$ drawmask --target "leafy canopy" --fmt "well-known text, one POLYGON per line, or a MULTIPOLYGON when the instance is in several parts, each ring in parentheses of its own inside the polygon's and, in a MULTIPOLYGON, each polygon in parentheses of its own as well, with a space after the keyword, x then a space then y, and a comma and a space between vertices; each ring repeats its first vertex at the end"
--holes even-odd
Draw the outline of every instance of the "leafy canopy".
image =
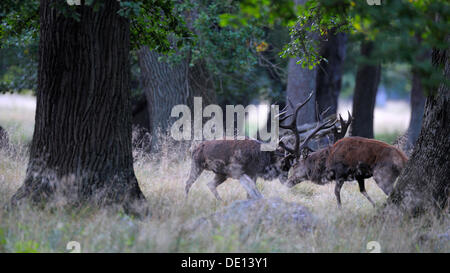
POLYGON ((435 49, 449 49, 450 15, 450 5, 448 0, 409 0, 381 1, 381 5, 369 5, 367 1, 345 0, 307 0, 304 5, 298 5, 296 11, 297 18, 293 22, 291 11, 284 14, 279 11, 288 9, 289 5, 286 1, 252 0, 246 0, 242 2, 240 12, 234 15, 224 14, 222 17, 224 25, 245 25, 252 16, 256 18, 269 18, 266 23, 271 24, 271 19, 280 16, 281 20, 291 25, 290 34, 291 39, 284 49, 281 55, 285 57, 298 57, 301 66, 312 68, 323 60, 319 53, 319 40, 326 40, 329 33, 344 32, 350 33, 361 41, 372 41, 376 46, 377 51, 373 58, 387 62, 404 62, 409 64, 422 75, 422 83, 427 91, 435 90, 437 85, 442 82, 448 84, 449 80, 442 75, 442 68, 436 68, 431 65, 430 58, 420 58, 435 49), (278 6, 283 6, 282 10, 278 6))

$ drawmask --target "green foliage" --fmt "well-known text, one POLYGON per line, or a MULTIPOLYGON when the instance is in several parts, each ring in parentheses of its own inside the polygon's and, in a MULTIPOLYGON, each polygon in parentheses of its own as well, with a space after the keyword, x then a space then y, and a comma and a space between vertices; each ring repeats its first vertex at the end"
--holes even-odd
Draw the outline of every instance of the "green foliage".
POLYGON ((348 31, 349 21, 349 17, 344 15, 348 7, 346 3, 333 3, 333 1, 308 1, 303 5, 299 5, 297 9, 299 16, 295 24, 290 31, 291 40, 280 55, 284 57, 299 57, 298 63, 302 65, 303 68, 307 67, 311 70, 322 61, 327 61, 319 53, 320 38, 325 39, 330 32, 335 33, 344 31, 348 31), (324 10, 328 11, 325 14, 324 10))
POLYGON ((257 23, 258 25, 271 26, 278 24, 285 25, 292 25, 295 21, 296 17, 293 0, 279 0, 275 1, 267 0, 243 0, 239 2, 239 10, 236 12, 226 12, 220 15, 221 22, 221 26, 232 26, 236 28, 251 24, 257 23))
POLYGON ((36 39, 31 40, 28 42, 23 42, 23 36, 18 38, 11 38, 7 39, 4 47, 0 49, 0 93, 9 91, 20 92, 26 90, 33 90, 36 88, 37 80, 37 69, 38 47, 38 43, 36 39))
MULTIPOLYGON (((280 70, 277 65, 283 61, 276 57, 283 44, 287 41, 285 35, 286 29, 279 33, 260 24, 260 20, 255 18, 249 18, 246 24, 237 28, 230 25, 222 24, 222 14, 237 14, 241 11, 242 3, 237 1, 190 0, 175 4, 175 8, 185 19, 187 25, 193 34, 190 38, 190 43, 183 43, 183 46, 177 48, 177 54, 162 58, 170 62, 177 62, 188 59, 191 67, 199 63, 205 67, 210 77, 212 76, 216 85, 219 104, 249 103, 254 98, 274 99, 279 97, 281 92, 280 79, 271 79, 269 73, 273 72, 273 67, 280 70), (271 37, 273 33, 279 37, 271 37)), ((282 74, 278 71, 274 73, 282 74)))
POLYGON ((174 53, 177 47, 181 47, 185 43, 190 43, 192 34, 185 25, 180 14, 174 7, 173 1, 169 0, 145 0, 141 1, 120 1, 121 8, 119 14, 130 19, 131 23, 131 35, 132 47, 136 49, 144 45, 148 46, 152 49, 164 53, 174 53))
MULTIPOLYGON (((37 82, 37 56, 39 25, 39 1, 19 0, 21 1, 2 0, 0 4, 0 92, 11 91, 17 92, 26 89, 35 89, 37 82)), ((176 11, 171 0, 145 0, 141 1, 121 1, 118 14, 130 19, 131 42, 133 48, 138 48, 144 45, 163 53, 175 53, 175 48, 171 40, 177 40, 176 46, 180 47, 184 43, 189 43, 192 34, 187 29, 182 19, 176 11)), ((52 1, 52 7, 65 16, 80 21, 80 12, 83 7, 68 4, 66 0, 52 1)), ((92 7, 94 11, 98 11, 103 5, 104 1, 85 0, 84 5, 92 7)))
POLYGON ((37 34, 39 17, 39 1, 33 0, 20 0, 16 1, 10 0, 2 0, 0 4, 0 47, 3 47, 8 38, 15 37, 21 37, 26 41, 36 38, 37 34))
POLYGON ((362 1, 340 0, 310 0, 299 10, 300 15, 296 24, 291 30, 292 41, 286 48, 284 55, 300 57, 302 65, 311 67, 319 63, 321 57, 318 53, 318 43, 307 33, 316 33, 322 39, 326 39, 327 31, 345 31, 351 33, 360 40, 372 40, 376 46, 376 51, 372 58, 386 62, 404 62, 409 64, 422 75, 424 88, 429 91, 436 89, 437 84, 443 82, 450 83, 442 76, 441 69, 435 69, 431 64, 429 58, 419 58, 434 49, 446 49, 450 46, 448 39, 450 32, 450 6, 447 0, 383 1, 381 6, 372 6, 362 1))
MULTIPOLYGON (((143 0, 141 1, 120 1, 120 8, 118 14, 131 20, 131 38, 133 47, 137 48, 143 45, 147 45, 153 49, 162 52, 173 52, 173 47, 169 41, 171 36, 177 36, 183 38, 188 38, 190 34, 181 18, 173 9, 173 1, 169 0, 143 0)), ((27 0, 14 1, 10 0, 6 1, 2 0, 0 7, 0 37, 2 40, 2 45, 5 39, 12 37, 20 37, 27 34, 37 37, 39 28, 39 1, 34 0, 32 1, 27 0)), ((83 7, 75 5, 69 5, 66 0, 60 0, 52 2, 52 7, 65 16, 80 21, 80 12, 83 7)), ((92 7, 95 12, 101 9, 103 5, 104 1, 86 0, 83 5, 92 7)), ((189 39, 179 39, 179 45, 189 39)))
POLYGON ((231 5, 225 1, 196 0, 192 1, 186 1, 182 4, 178 5, 178 9, 188 18, 192 18, 195 20, 188 22, 192 27, 192 31, 196 34, 194 42, 180 49, 181 56, 190 56, 191 66, 200 61, 205 63, 209 72, 219 75, 237 70, 241 72, 249 70, 253 66, 257 64, 257 57, 255 53, 255 45, 260 44, 264 36, 264 31, 252 23, 238 29, 220 26, 220 22, 219 15, 225 11, 237 11, 238 5, 234 1, 231 5))

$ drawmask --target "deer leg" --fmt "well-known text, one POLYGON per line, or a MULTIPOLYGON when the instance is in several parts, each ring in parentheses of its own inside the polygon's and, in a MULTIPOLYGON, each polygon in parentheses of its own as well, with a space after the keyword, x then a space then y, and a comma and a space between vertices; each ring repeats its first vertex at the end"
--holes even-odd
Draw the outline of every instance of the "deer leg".
POLYGON ((374 171, 373 177, 377 184, 383 191, 386 195, 389 195, 393 189, 394 184, 398 174, 394 173, 392 169, 392 167, 386 166, 387 167, 376 168, 374 171))
POLYGON ((198 177, 199 177, 203 170, 197 166, 193 164, 192 165, 189 177, 187 181, 185 183, 185 190, 186 196, 185 198, 187 199, 189 191, 191 187, 198 177))
POLYGON ((337 201, 338 208, 341 208, 341 204, 340 191, 344 183, 344 180, 338 180, 336 181, 335 190, 335 194, 337 201))
POLYGON ((216 174, 213 180, 207 184, 208 187, 214 195, 219 201, 223 201, 222 200, 219 194, 218 195, 217 187, 221 184, 226 180, 226 176, 221 175, 217 174, 216 174))
MULTIPOLYGON (((250 177, 250 179, 251 179, 253 183, 255 188, 256 188, 256 179, 258 178, 254 177, 250 177)), ((247 191, 247 199, 252 199, 252 197, 247 191)))
POLYGON ((375 206, 375 204, 368 194, 365 189, 364 178, 358 178, 357 180, 361 194, 363 194, 369 201, 373 206, 374 208, 375 206))
POLYGON ((241 184, 247 192, 248 196, 252 199, 258 199, 263 198, 262 194, 257 190, 256 185, 256 184, 248 175, 244 174, 240 177, 240 179, 239 180, 241 184))

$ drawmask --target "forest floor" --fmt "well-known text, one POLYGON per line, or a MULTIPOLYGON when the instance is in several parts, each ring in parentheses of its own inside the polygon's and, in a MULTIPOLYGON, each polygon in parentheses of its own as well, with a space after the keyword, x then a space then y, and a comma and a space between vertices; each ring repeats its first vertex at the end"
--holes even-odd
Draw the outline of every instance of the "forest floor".
MULTIPOLYGON (((381 252, 450 252, 450 218, 446 215, 440 218, 428 215, 413 219, 405 218, 398 219, 377 217, 378 213, 360 193, 355 182, 345 183, 342 190, 343 209, 337 208, 334 192, 334 183, 323 186, 305 182, 289 190, 277 181, 257 180, 257 186, 266 198, 278 197, 286 201, 300 204, 308 208, 317 218, 317 227, 307 232, 297 232, 297 227, 280 222, 269 227, 255 227, 248 236, 240 237, 240 226, 233 226, 186 232, 183 228, 187 223, 220 210, 237 200, 246 200, 245 191, 237 181, 229 179, 217 189, 224 200, 218 203, 205 184, 213 177, 211 173, 205 172, 192 187, 188 201, 184 197, 184 182, 189 173, 190 160, 186 152, 171 157, 165 148, 158 154, 150 156, 135 150, 135 171, 141 187, 149 203, 151 217, 139 220, 117 212, 105 210, 85 210, 76 212, 59 209, 49 211, 24 206, 17 210, 7 211, 3 209, 12 195, 24 180, 27 162, 27 144, 31 137, 33 128, 34 108, 10 104, 2 105, 0 101, 0 124, 11 134, 12 144, 9 149, 0 149, 0 238, 0 252, 67 252, 66 246, 69 241, 80 242, 82 252, 369 252, 367 245, 371 240, 379 243, 381 252)), ((387 198, 370 178, 366 183, 366 190, 380 208, 387 198)))

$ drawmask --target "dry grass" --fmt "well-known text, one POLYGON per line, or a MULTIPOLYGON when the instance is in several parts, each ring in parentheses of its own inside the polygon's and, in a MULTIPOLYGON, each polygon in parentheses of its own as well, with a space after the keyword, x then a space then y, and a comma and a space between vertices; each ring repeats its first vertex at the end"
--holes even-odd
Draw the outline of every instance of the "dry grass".
MULTIPOLYGON (((234 226, 187 232, 181 227, 194 219, 213 213, 236 200, 241 200, 247 198, 244 190, 236 180, 229 180, 219 187, 219 192, 225 201, 218 203, 205 185, 212 177, 211 173, 205 172, 193 186, 188 201, 184 200, 184 181, 188 176, 190 161, 185 153, 179 153, 176 158, 170 157, 164 148, 158 155, 145 156, 140 153, 135 163, 135 171, 143 191, 147 197, 152 217, 141 220, 135 219, 116 211, 85 209, 77 212, 60 209, 49 211, 24 206, 17 210, 7 211, 0 209, 0 252, 66 252, 66 244, 70 241, 80 241, 82 252, 368 252, 366 246, 369 241, 379 241, 382 252, 450 252, 450 222, 448 214, 438 219, 430 215, 415 219, 386 219, 376 218, 377 212, 359 192, 357 183, 346 183, 342 189, 343 209, 338 210, 333 192, 334 184, 319 186, 309 183, 303 183, 291 189, 284 188, 278 181, 266 181, 258 180, 257 185, 265 197, 279 197, 286 201, 300 203, 312 211, 318 219, 318 226, 309 233, 297 232, 295 226, 287 226, 281 223, 268 229, 257 227, 245 239, 240 234, 240 226, 234 226)), ((24 179, 27 161, 26 149, 22 143, 15 141, 12 148, 0 150, 0 206, 3 207, 24 179)), ((373 181, 368 180, 366 188, 379 207, 385 202, 386 197, 373 181)), ((29 126, 21 124, 16 130, 29 126)), ((19 135, 24 132, 12 132, 19 135)))

